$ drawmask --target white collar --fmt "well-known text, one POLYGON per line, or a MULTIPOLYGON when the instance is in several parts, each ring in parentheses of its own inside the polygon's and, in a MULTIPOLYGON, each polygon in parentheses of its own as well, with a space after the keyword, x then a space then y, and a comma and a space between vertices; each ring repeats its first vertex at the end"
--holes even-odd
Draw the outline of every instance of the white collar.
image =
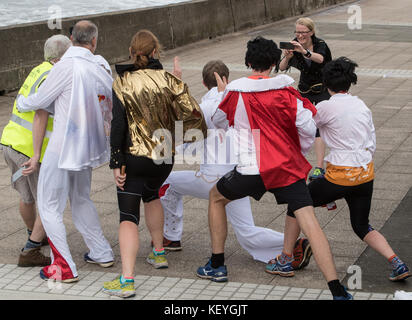
POLYGON ((217 96, 219 93, 217 89, 217 87, 215 87, 211 88, 202 98, 201 101, 204 102, 202 101, 208 100, 217 96))
POLYGON ((92 62, 96 62, 94 54, 88 49, 83 47, 77 46, 70 46, 62 57, 61 60, 63 60, 68 58, 72 58, 76 57, 85 59, 92 62))
POLYGON ((337 93, 332 96, 330 97, 334 99, 343 98, 351 96, 353 96, 349 93, 337 93))
POLYGON ((235 80, 229 84, 226 88, 227 91, 252 92, 259 92, 280 89, 291 85, 294 83, 294 79, 289 76, 284 74, 281 74, 275 77, 267 79, 252 79, 245 77, 235 80))

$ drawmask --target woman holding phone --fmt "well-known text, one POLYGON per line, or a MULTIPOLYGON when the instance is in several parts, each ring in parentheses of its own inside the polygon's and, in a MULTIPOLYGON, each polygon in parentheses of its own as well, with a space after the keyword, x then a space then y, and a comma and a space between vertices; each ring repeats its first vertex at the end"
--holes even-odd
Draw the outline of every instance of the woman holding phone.
MULTIPOLYGON (((331 52, 326 42, 315 35, 315 23, 309 18, 301 18, 296 21, 295 28, 295 37, 290 43, 294 45, 294 50, 284 50, 284 58, 280 61, 279 70, 282 71, 294 67, 301 71, 298 89, 302 96, 309 99, 315 105, 321 101, 327 100, 331 97, 322 82, 322 70, 325 64, 332 60, 331 52)), ((317 160, 315 169, 309 179, 318 178, 324 176, 323 162, 325 154, 325 146, 320 137, 318 130, 316 131, 315 150, 317 160)))

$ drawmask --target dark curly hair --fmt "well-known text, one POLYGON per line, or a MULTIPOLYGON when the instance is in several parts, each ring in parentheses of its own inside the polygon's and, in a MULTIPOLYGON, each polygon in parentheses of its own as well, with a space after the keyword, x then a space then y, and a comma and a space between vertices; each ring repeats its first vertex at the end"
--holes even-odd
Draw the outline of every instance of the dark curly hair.
POLYGON ((354 71, 358 64, 346 57, 341 57, 327 63, 322 70, 323 82, 326 87, 334 92, 348 91, 351 85, 357 83, 357 76, 354 71))
POLYGON ((259 36, 254 39, 247 42, 247 50, 245 58, 245 65, 257 71, 263 71, 268 70, 271 66, 275 65, 277 71, 280 60, 281 55, 281 51, 273 40, 269 40, 259 36))

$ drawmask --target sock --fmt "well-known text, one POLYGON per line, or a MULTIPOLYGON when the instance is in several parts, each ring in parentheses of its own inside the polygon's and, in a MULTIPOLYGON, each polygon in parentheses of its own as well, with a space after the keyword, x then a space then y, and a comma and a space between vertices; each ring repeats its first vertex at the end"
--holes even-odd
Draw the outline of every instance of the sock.
POLYGON ((153 246, 153 251, 154 255, 165 255, 165 253, 164 248, 159 249, 159 250, 154 248, 153 246))
POLYGON ((401 260, 400 259, 397 255, 393 255, 393 256, 388 259, 388 260, 391 265, 393 269, 397 269, 402 263, 403 265, 403 261, 401 260))
POLYGON ((134 282, 134 278, 132 277, 124 277, 122 274, 120 278, 120 283, 123 284, 127 282, 134 282))
POLYGON ((211 262, 211 267, 213 268, 217 268, 224 265, 224 253, 222 253, 216 254, 212 253, 211 262))
POLYGON ((24 247, 23 251, 27 251, 27 250, 36 248, 41 247, 41 242, 37 242, 32 240, 29 238, 26 243, 25 247, 24 247))
POLYGON ((347 293, 346 291, 339 281, 338 279, 328 282, 328 286, 333 296, 340 296, 347 297, 347 293))
POLYGON ((282 251, 281 255, 278 258, 279 263, 283 265, 290 262, 293 262, 294 258, 293 259, 293 254, 290 255, 282 251))

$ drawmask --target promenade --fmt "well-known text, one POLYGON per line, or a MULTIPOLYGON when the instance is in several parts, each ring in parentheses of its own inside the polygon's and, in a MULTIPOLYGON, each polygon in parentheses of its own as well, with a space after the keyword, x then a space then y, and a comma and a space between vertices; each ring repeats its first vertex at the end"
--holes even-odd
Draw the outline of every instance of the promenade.
MULTIPOLYGON (((408 0, 362 0, 309 14, 317 25, 317 36, 325 40, 331 49, 333 57, 346 56, 358 63, 358 84, 351 89, 351 93, 360 97, 372 111, 377 139, 375 158, 376 175, 370 220, 370 224, 385 235, 395 251, 408 265, 412 267, 412 218, 410 214, 412 207, 412 74, 412 24, 409 13, 412 9, 412 2, 408 0), (353 15, 347 12, 350 5, 357 5, 361 10, 361 29, 350 30, 347 23, 353 15)), ((229 283, 219 284, 197 278, 195 269, 206 263, 211 253, 207 214, 208 201, 186 197, 184 203, 184 231, 182 241, 183 251, 167 253, 170 268, 157 270, 144 261, 151 249, 149 233, 142 214, 140 226, 140 248, 136 264, 136 300, 180 300, 249 300, 318 300, 331 299, 327 285, 313 259, 305 269, 297 272, 293 278, 282 278, 264 272, 265 264, 255 261, 238 243, 230 224, 225 254, 229 275, 229 283)), ((10 172, 1 154, 0 162, 0 299, 113 299, 100 291, 103 282, 114 278, 121 270, 118 236, 119 216, 112 172, 107 165, 93 170, 92 197, 99 213, 104 234, 112 246, 116 262, 112 268, 105 269, 83 262, 83 255, 88 250, 73 224, 69 205, 64 218, 69 246, 79 272, 80 282, 73 284, 51 285, 39 278, 39 268, 20 268, 16 266, 20 250, 27 238, 26 228, 18 212, 19 196, 10 186, 10 172)), ((347 272, 350 265, 358 265, 362 273, 360 289, 351 290, 355 299, 378 300, 391 300, 396 290, 412 291, 412 280, 401 283, 391 283, 388 279, 390 269, 385 259, 370 250, 352 231, 347 203, 340 199, 334 212, 319 207, 314 211, 330 243, 339 277, 346 285, 351 275, 347 272)), ((222 59, 229 67, 232 80, 249 74, 243 62, 247 41, 259 35, 278 41, 290 41, 293 36, 295 17, 286 20, 210 40, 206 40, 165 52, 162 61, 167 70, 172 70, 173 56, 179 56, 183 72, 183 80, 188 83, 191 92, 199 102, 206 89, 202 84, 201 71, 205 63, 212 59, 222 59)), ((251 199, 255 224, 283 232, 287 206, 277 206, 273 196, 267 193, 259 203, 251 199)), ((16 92, 0 97, 0 130, 7 124, 16 92)), ((196 170, 196 166, 176 165, 174 170, 196 170)), ((289 74, 297 80, 300 74, 293 69, 289 74)), ((307 156, 313 166, 315 157, 313 151, 307 156)), ((48 253, 49 247, 43 249, 48 253)))

